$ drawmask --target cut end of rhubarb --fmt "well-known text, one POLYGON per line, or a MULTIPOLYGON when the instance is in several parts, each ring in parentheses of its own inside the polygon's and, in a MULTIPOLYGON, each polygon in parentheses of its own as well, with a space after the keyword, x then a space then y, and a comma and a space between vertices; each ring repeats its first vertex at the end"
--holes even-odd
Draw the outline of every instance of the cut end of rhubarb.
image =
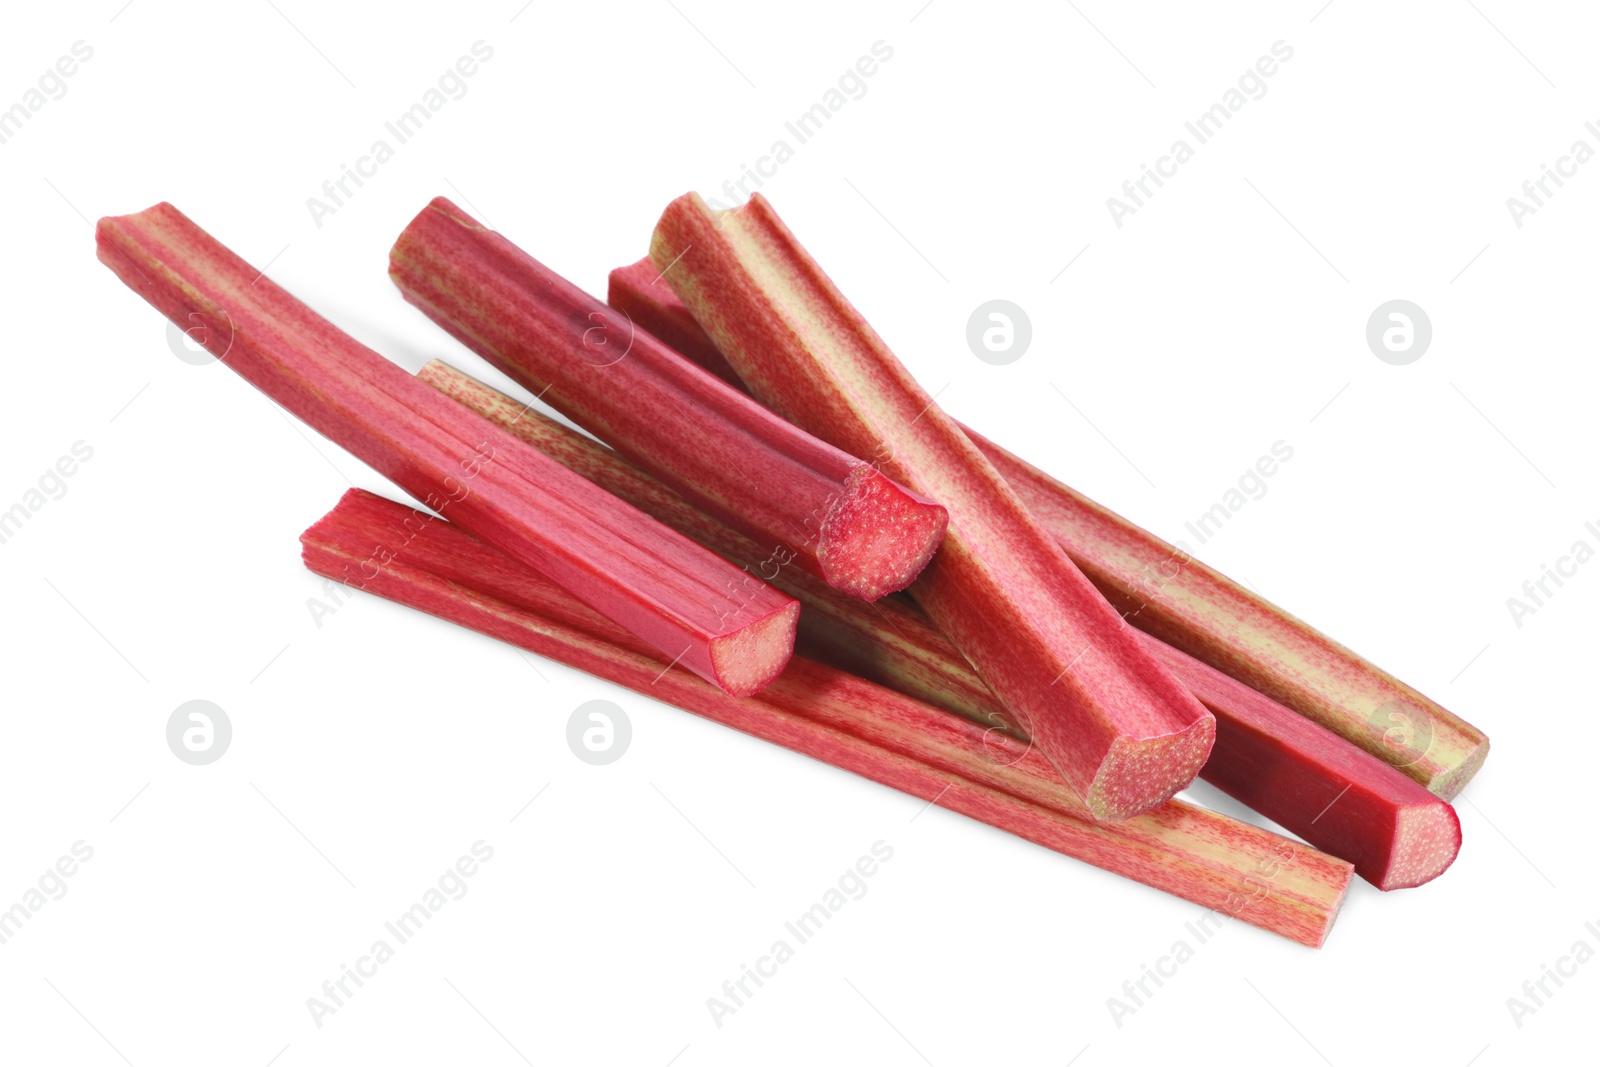
POLYGON ((1374 880, 1378 888, 1385 891, 1419 886, 1437 877, 1452 864, 1458 854, 1462 838, 1458 815, 1450 804, 1440 801, 1407 806, 1397 813, 1393 851, 1382 877, 1374 880))
POLYGON ((1426 784, 1430 791, 1445 801, 1449 802, 1454 800, 1483 765, 1489 752, 1490 742, 1487 737, 1483 737, 1476 747, 1471 751, 1461 763, 1437 775, 1426 784))
POLYGON ((799 602, 792 601, 758 621, 713 639, 710 646, 710 656, 717 683, 730 695, 742 697, 754 695, 777 678, 789 661, 793 650, 800 610, 799 602))
POLYGON ((1317 918, 1319 923, 1313 934, 1314 940, 1309 939, 1304 942, 1310 947, 1318 949, 1323 947, 1330 933, 1348 895, 1350 880, 1347 875, 1334 900, 1317 918))
POLYGON ((1163 803, 1194 781, 1210 754, 1215 738, 1216 720, 1208 714, 1176 733, 1147 738, 1120 737, 1114 740, 1084 800, 1096 818, 1107 821, 1119 821, 1134 817, 1163 803))
POLYGON ((948 517, 946 509, 908 491, 870 465, 862 464, 848 474, 843 498, 836 501, 821 525, 817 557, 827 583, 836 588, 870 601, 906 588, 923 570, 944 538, 948 517))

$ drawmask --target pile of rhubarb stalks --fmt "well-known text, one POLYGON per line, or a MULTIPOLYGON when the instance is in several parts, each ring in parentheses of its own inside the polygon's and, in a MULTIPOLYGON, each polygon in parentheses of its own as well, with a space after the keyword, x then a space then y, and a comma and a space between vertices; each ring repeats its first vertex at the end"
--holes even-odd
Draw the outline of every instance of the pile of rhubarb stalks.
POLYGON ((644 260, 613 272, 603 304, 440 197, 406 226, 390 253, 390 276, 410 303, 585 434, 438 361, 413 376, 320 317, 168 204, 98 222, 98 256, 123 282, 280 405, 396 483, 421 509, 353 489, 301 536, 304 563, 314 572, 471 628, 1312 947, 1323 944, 1354 873, 1383 890, 1416 887, 1442 874, 1460 849, 1454 799, 1487 756, 1486 735, 1412 688, 1171 545, 1099 505, 943 413, 762 199, 718 212, 690 193, 666 207, 644 260), (1199 776, 1302 841, 1173 798, 1199 776))

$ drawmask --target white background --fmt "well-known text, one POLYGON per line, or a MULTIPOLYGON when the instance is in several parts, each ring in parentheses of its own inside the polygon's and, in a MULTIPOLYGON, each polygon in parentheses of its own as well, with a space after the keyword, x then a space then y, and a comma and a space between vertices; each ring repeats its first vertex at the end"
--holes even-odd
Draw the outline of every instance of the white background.
POLYGON ((102 0, 7 10, 0 107, 13 105, 80 39, 94 55, 0 150, 6 340, 0 511, 20 501, 78 440, 94 454, 0 551, 6 679, 0 907, 10 906, 80 839, 94 855, 0 952, 0 1061, 75 1064, 592 1063, 1074 1063, 1503 1064, 1590 1059, 1600 963, 1586 964, 1518 1028, 1506 1002, 1600 923, 1589 791, 1597 734, 1592 664, 1600 564, 1589 564, 1517 627, 1505 602, 1600 520, 1593 475, 1595 233, 1600 162, 1585 167, 1519 229, 1505 203, 1600 118, 1594 14, 1581 6, 1459 2, 1206 5, 815 3, 780 9, 710 0, 341 5, 102 0), (1466 845, 1439 882, 1386 896, 1358 881, 1325 949, 1314 952, 1232 923, 1119 1028, 1106 1001, 1171 947, 1200 909, 555 665, 366 596, 315 622, 296 537, 352 483, 395 495, 387 481, 285 417, 226 368, 176 359, 161 319, 94 260, 91 219, 169 200, 342 326, 412 370, 438 355, 499 381, 404 302, 384 274, 388 245, 431 195, 451 196, 586 288, 642 254, 660 208, 690 187, 715 196, 880 40, 894 56, 764 188, 786 219, 947 410, 1364 652, 1488 731, 1495 751, 1459 805, 1466 845), (895 850, 868 888, 720 1029, 705 1004, 880 839, 895 850), (305 1004, 479 839, 495 850, 468 888, 319 1028, 305 1004), (1138 213, 1114 225, 1105 203, 1281 39, 1294 56, 1138 213), (306 204, 480 39, 494 56, 351 200, 316 226, 306 204), (582 764, 564 743, 571 710, 594 697, 616 700, 633 721, 632 748, 606 768, 582 764), (1372 309, 1395 297, 1416 301, 1433 320, 1433 346, 1409 367, 1380 363, 1363 340, 1372 309), (963 338, 969 312, 996 296, 1027 309, 1033 346, 1008 367, 980 363, 963 338), (166 748, 168 715, 196 697, 225 708, 235 736, 218 763, 189 767, 166 748), (1294 457, 1203 547, 1183 531, 1280 439, 1294 457))

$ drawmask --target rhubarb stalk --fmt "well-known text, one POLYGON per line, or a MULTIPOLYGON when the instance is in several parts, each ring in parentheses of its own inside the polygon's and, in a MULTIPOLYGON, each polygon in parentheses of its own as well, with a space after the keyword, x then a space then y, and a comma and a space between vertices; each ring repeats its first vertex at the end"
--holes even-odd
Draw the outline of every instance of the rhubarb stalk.
MULTIPOLYGON (((1174 546, 1092 500, 966 427, 965 431, 1089 579, 1138 627, 1267 695, 1393 766, 1447 801, 1455 798, 1486 758, 1490 742, 1481 730, 1335 641, 1174 546)), ((611 272, 609 300, 637 324, 671 340, 685 357, 718 377, 737 378, 727 361, 679 300, 647 259, 611 272)))
POLYGON ((872 458, 900 482, 945 504, 950 525, 940 552, 910 592, 971 662, 1008 710, 1100 818, 1123 819, 1156 805, 1193 780, 1210 749, 1215 732, 1212 717, 1145 648, 955 423, 917 383, 799 244, 759 194, 743 207, 715 213, 694 193, 671 203, 652 237, 650 257, 755 396, 781 415, 844 449, 872 458))
POLYGON ((1149 634, 1144 636, 1151 649, 1217 718, 1217 742, 1200 777, 1319 848, 1353 862, 1358 874, 1382 890, 1415 887, 1438 877, 1455 859, 1462 841, 1459 820, 1452 806, 1388 764, 1271 699, 1149 634))
POLYGON ((792 551, 799 563, 835 587, 870 600, 905 587, 925 566, 946 530, 945 508, 902 488, 872 466, 804 432, 725 383, 680 359, 670 347, 533 259, 503 236, 479 224, 450 201, 438 197, 409 224, 392 249, 390 274, 406 298, 445 329, 547 403, 710 512, 759 540, 792 551))
MULTIPOLYGON (((1219 735, 1200 776, 1322 850, 1354 862, 1358 874, 1382 889, 1407 888, 1436 878, 1454 860, 1460 845, 1460 824, 1452 807, 1391 767, 1303 717, 1147 634, 1139 638, 1216 717, 1219 735)), ((898 691, 1024 740, 980 677, 926 615, 902 597, 869 604, 831 589, 707 515, 608 448, 544 416, 446 364, 434 360, 417 376, 565 465, 734 562, 745 564, 805 605, 800 618, 801 647, 810 654, 898 691)))
POLYGON ((803 602, 799 623, 800 643, 829 662, 947 709, 1007 730, 1012 727, 996 717, 993 694, 957 654, 951 664, 952 647, 922 616, 897 596, 870 603, 835 589, 795 565, 790 552, 761 545, 692 505, 683 497, 606 446, 567 427, 437 359, 418 371, 419 378, 577 473, 746 570, 746 583, 766 582, 803 602), (894 620, 903 620, 909 611, 912 619, 901 634, 894 620), (922 631, 931 630, 936 640, 928 642, 922 631))
POLYGON ((1018 742, 991 738, 982 727, 798 655, 782 677, 753 699, 735 699, 669 663, 653 650, 537 575, 443 521, 422 522, 410 508, 352 489, 333 510, 302 536, 304 562, 315 572, 452 621, 837 767, 1309 946, 1321 946, 1343 900, 1352 868, 1348 863, 1247 824, 1175 800, 1123 823, 1098 823, 1037 752, 1018 742), (375 546, 385 549, 381 565, 365 566, 375 546))
POLYGON ((1443 799, 1453 800, 1486 760, 1490 742, 1484 733, 1413 688, 1176 547, 1092 501, 974 432, 972 437, 1042 523, 1054 533, 1090 579, 1134 625, 1287 706, 1393 766, 1443 799))
POLYGON ((294 414, 400 485, 406 492, 542 574, 662 653, 735 694, 754 693, 781 670, 792 649, 799 604, 769 587, 744 587, 742 571, 438 393, 341 331, 258 272, 167 203, 136 214, 103 218, 96 229, 99 258, 135 292, 203 342, 208 350, 294 414))
POLYGON ((644 329, 669 345, 681 355, 739 391, 748 392, 743 382, 710 340, 652 262, 647 257, 628 266, 612 270, 608 277, 607 304, 625 314, 634 325, 644 329))

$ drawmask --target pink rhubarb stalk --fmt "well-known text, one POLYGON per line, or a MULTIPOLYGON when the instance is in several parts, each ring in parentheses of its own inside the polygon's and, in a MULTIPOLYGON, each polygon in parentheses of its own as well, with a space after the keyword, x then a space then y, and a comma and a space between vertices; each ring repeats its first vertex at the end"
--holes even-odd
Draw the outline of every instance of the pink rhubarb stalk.
POLYGON ((1027 731, 1099 818, 1124 819, 1163 801, 1193 780, 1213 744, 1214 720, 1146 649, 955 423, 917 383, 793 237, 759 194, 745 207, 715 213, 694 193, 671 203, 652 237, 651 259, 758 399, 802 427, 856 454, 870 457, 898 480, 946 505, 950 526, 939 554, 910 592, 978 670, 1018 725, 1027 731))
POLYGON ((903 588, 924 568, 945 533, 946 510, 896 484, 873 467, 788 423, 742 393, 677 357, 673 349, 542 265, 501 235, 484 227, 445 198, 437 198, 411 222, 392 249, 390 274, 408 301, 537 396, 715 515, 759 540, 793 550, 799 563, 837 588, 870 600, 903 588))
POLYGON ((302 537, 304 560, 312 570, 521 647, 1100 867, 1313 947, 1322 945, 1344 897, 1351 872, 1350 864, 1261 829, 1176 800, 1119 824, 1096 822, 1037 752, 1018 742, 993 739, 982 727, 799 655, 779 679, 754 698, 735 699, 667 662, 661 654, 590 610, 551 583, 443 521, 427 522, 402 505, 353 489, 302 537), (376 547, 383 562, 368 566, 376 547))
MULTIPOLYGON (((1437 877, 1454 860, 1461 840, 1455 809, 1391 767, 1299 715, 1153 637, 1141 634, 1140 639, 1215 716, 1219 734, 1200 776, 1322 850, 1354 862, 1357 873, 1384 890, 1416 886, 1437 877)), ((956 649, 920 610, 900 597, 869 604, 833 590, 705 514, 605 446, 527 408, 515 400, 437 360, 420 370, 419 377, 573 470, 734 562, 743 563, 803 603, 800 625, 802 648, 809 654, 915 698, 1015 736, 992 692, 956 649)))
POLYGON ((957 654, 958 669, 951 670, 952 647, 920 613, 895 596, 871 603, 841 592, 794 565, 792 552, 763 546, 706 513, 608 447, 557 422, 437 359, 418 372, 418 378, 468 407, 540 451, 660 521, 746 569, 746 584, 768 583, 803 602, 798 628, 801 645, 835 665, 964 715, 981 719, 994 714, 994 695, 957 654), (894 621, 909 614, 912 624, 901 635, 894 621), (932 631, 934 642, 922 638, 921 630, 932 631))
POLYGON ((1253 689, 1150 635, 1143 635, 1153 651, 1217 718, 1217 742, 1200 777, 1317 847, 1352 862, 1361 876, 1382 890, 1415 887, 1438 877, 1455 859, 1461 843, 1460 823, 1453 807, 1393 767, 1253 689))
POLYGON ((1408 685, 1172 545, 1096 503, 996 445, 972 433, 972 437, 1045 526, 1054 533, 1090 579, 1133 624, 1296 711, 1391 765, 1445 800, 1454 799, 1486 760, 1490 742, 1484 733, 1408 685))
POLYGON ((647 256, 630 266, 613 269, 608 276, 607 304, 625 314, 636 327, 641 327, 669 345, 681 355, 741 392, 747 392, 743 382, 710 340, 647 256))
POLYGON ((551 580, 676 662, 736 694, 757 691, 782 669, 792 650, 799 604, 770 588, 742 588, 736 600, 727 591, 742 585, 743 572, 438 393, 339 330, 234 254, 167 203, 141 213, 101 219, 97 231, 98 256, 135 292, 202 341, 210 352, 304 421, 400 485, 407 492, 551 580))
MULTIPOLYGON (((1446 800, 1453 800, 1485 760, 1490 743, 1482 731, 1337 642, 1168 543, 967 428, 968 435, 1088 577, 1134 624, 1278 701, 1388 763, 1446 800)), ((685 357, 719 377, 737 378, 721 353, 666 284, 649 284, 658 274, 648 259, 612 272, 608 298, 635 323, 672 341, 685 357)))

